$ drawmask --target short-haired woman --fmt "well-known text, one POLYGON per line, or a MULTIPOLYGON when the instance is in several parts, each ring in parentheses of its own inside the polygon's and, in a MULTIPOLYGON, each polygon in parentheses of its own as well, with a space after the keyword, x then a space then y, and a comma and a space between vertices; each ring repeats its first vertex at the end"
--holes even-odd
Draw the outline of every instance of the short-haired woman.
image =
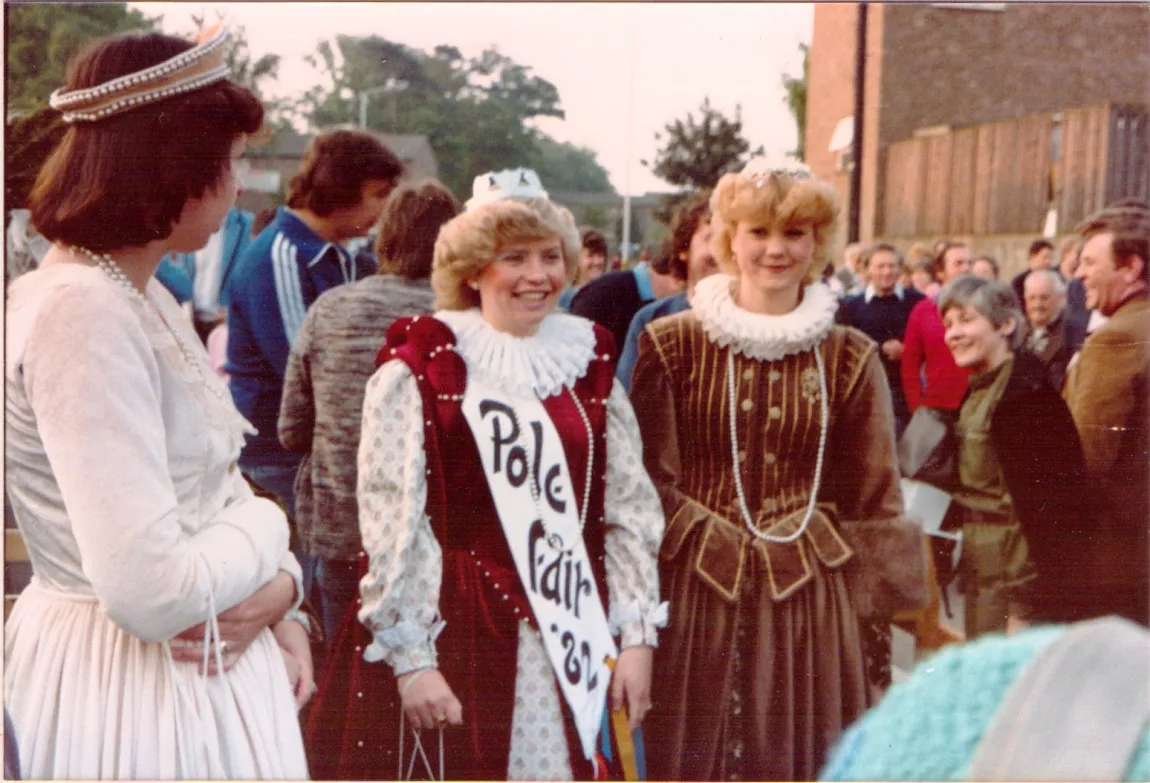
POLYGON ((1049 383, 1042 361, 1019 348, 1021 326, 1026 320, 1010 286, 964 274, 949 283, 940 293, 939 308, 946 331, 946 342, 958 366, 972 371, 956 427, 959 475, 954 497, 963 510, 963 543, 959 567, 965 594, 964 615, 966 639, 1015 626, 1015 621, 1028 621, 1037 608, 1044 620, 1076 620, 1091 602, 1092 586, 1080 584, 1074 563, 1066 560, 1067 543, 1078 537, 1081 554, 1089 544, 1090 512, 1082 500, 1089 497, 1080 440, 1066 404, 1049 383))
POLYGON ((626 394, 614 380, 610 335, 587 320, 554 311, 560 292, 578 264, 579 240, 570 212, 550 202, 535 173, 521 168, 478 177, 467 210, 444 226, 436 243, 432 277, 438 311, 434 317, 402 319, 389 328, 381 366, 367 385, 359 454, 359 522, 368 560, 359 617, 365 627, 343 625, 308 728, 321 776, 376 779, 407 768, 412 741, 399 718, 426 738, 439 727, 446 779, 590 779, 604 769, 600 730, 607 705, 626 706, 634 728, 649 709, 652 648, 666 609, 661 611, 655 558, 664 523, 657 496, 641 464, 638 430, 626 394))
POLYGON ((286 449, 307 454, 296 477, 296 523, 303 552, 318 558, 316 580, 320 591, 325 632, 329 641, 358 593, 360 538, 356 497, 356 453, 359 446, 364 387, 375 370, 375 361, 388 328, 397 318, 431 313, 433 296, 429 280, 433 249, 440 228, 460 211, 455 198, 437 181, 402 185, 391 193, 380 218, 376 249, 379 264, 376 275, 324 292, 309 309, 288 362, 278 424, 279 439, 286 449))
POLYGON ((248 135, 260 129, 264 111, 253 93, 227 80, 225 31, 195 43, 153 33, 104 38, 81 52, 69 66, 67 84, 50 99, 70 127, 33 189, 32 215, 38 227, 54 244, 40 268, 13 282, 8 293, 5 375, 8 491, 35 573, 13 609, 5 634, 5 701, 14 723, 23 778, 153 779, 306 778, 307 770, 295 708, 311 694, 309 639, 298 612, 300 568, 289 552, 285 515, 274 503, 254 497, 235 465, 248 423, 236 412, 226 387, 211 370, 202 344, 170 295, 152 277, 163 254, 197 251, 216 230, 237 196, 236 168, 248 135))
POLYGON ((660 553, 660 578, 671 605, 671 621, 657 652, 654 704, 645 729, 652 780, 813 779, 836 737, 869 706, 859 614, 873 619, 910 606, 884 605, 866 582, 902 585, 912 607, 926 599, 921 529, 901 518, 902 502, 894 456, 894 428, 890 392, 874 343, 857 331, 834 325, 838 298, 817 279, 828 258, 840 211, 834 188, 797 167, 779 168, 757 158, 743 172, 724 175, 712 195, 713 249, 721 271, 697 283, 690 310, 649 324, 641 339, 631 390, 643 438, 644 460, 663 501, 668 527, 660 553))

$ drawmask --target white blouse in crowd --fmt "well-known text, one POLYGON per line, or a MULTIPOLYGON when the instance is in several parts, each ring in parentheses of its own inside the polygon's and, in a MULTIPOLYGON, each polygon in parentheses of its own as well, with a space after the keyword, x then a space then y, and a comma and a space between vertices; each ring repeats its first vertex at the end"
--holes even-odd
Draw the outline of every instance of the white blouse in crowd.
POLYGON ((121 289, 97 268, 62 262, 30 273, 10 284, 6 320, 7 490, 34 569, 32 583, 18 599, 6 627, 5 702, 15 726, 24 778, 304 778, 307 771, 293 697, 281 653, 270 631, 263 631, 226 676, 203 676, 195 664, 172 661, 168 640, 242 601, 284 569, 299 581, 300 567, 289 551, 286 517, 274 503, 254 496, 235 465, 247 426, 172 297, 153 279, 146 290, 150 305, 121 289), (200 366, 197 374, 152 304, 177 328, 200 366))
MULTIPOLYGON (((435 640, 443 627, 438 608, 443 558, 426 513, 427 489, 421 396, 408 365, 395 359, 381 366, 367 385, 358 466, 359 521, 370 570, 361 583, 360 619, 372 632, 375 640, 363 654, 367 661, 386 661, 398 675, 437 664, 435 640)), ((663 508, 643 466, 639 429, 626 393, 616 380, 607 402, 607 446, 604 506, 608 619, 622 646, 656 645, 656 629, 666 623, 666 606, 659 603, 657 555, 664 528, 663 508)), ((547 398, 583 377, 594 354, 595 338, 591 321, 561 313, 549 314, 533 337, 520 338, 496 330, 474 310, 436 313, 456 333, 456 351, 465 361, 469 377, 477 375, 511 392, 547 398)), ((558 693, 539 632, 521 623, 518 670, 509 775, 514 778, 570 778, 558 693)), ((457 502, 466 503, 471 492, 485 492, 486 487, 454 488, 457 502)))

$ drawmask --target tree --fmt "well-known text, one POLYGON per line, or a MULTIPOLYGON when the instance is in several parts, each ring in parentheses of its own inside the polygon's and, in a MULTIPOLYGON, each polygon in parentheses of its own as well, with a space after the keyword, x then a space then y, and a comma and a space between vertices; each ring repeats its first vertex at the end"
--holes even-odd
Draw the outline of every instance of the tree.
MULTIPOLYGON (((365 96, 366 127, 383 132, 427 135, 439 161, 440 180, 459 197, 468 197, 474 176, 484 171, 535 163, 560 172, 568 181, 576 177, 569 171, 572 159, 579 160, 579 155, 555 147, 538 148, 542 135, 528 124, 534 117, 564 117, 555 85, 492 48, 468 60, 456 47, 444 44, 426 52, 378 37, 337 36, 334 42, 323 41, 308 61, 319 71, 321 83, 307 92, 299 104, 299 111, 314 130, 359 121, 360 96, 365 96)), ((545 178, 549 188, 557 188, 545 178)))
POLYGON ((607 172, 597 161, 595 151, 556 140, 541 133, 536 140, 535 154, 529 161, 529 165, 536 170, 548 191, 552 193, 604 193, 615 194, 615 189, 611 184, 607 172))
MULTIPOLYGON (((650 167, 653 173, 682 190, 663 199, 661 206, 653 211, 655 216, 663 224, 669 224, 677 206, 695 190, 707 190, 713 188, 723 174, 740 169, 750 156, 763 154, 762 146, 752 151, 749 143, 742 134, 741 107, 736 106, 735 118, 731 120, 710 105, 709 98, 704 98, 697 121, 694 113, 688 113, 686 120, 676 120, 665 126, 665 141, 657 153, 653 165, 644 160, 642 164, 650 167)), ((656 141, 664 141, 664 134, 655 133, 656 141)))
POLYGON ((785 101, 795 121, 797 129, 797 146, 789 154, 800 161, 805 161, 805 137, 807 94, 809 75, 809 46, 803 43, 798 44, 803 55, 802 72, 801 80, 788 74, 782 74, 782 84, 786 92, 785 101))
POLYGON ((154 29, 157 20, 145 16, 137 10, 129 10, 126 3, 7 3, 8 28, 6 33, 7 51, 7 105, 10 111, 32 113, 45 106, 52 91, 63 85, 68 61, 86 44, 96 38, 121 32, 154 29))
MULTIPOLYGON (((723 174, 741 168, 745 163, 749 152, 753 155, 762 154, 761 147, 752 152, 749 143, 742 135, 741 108, 737 106, 734 120, 729 119, 711 105, 706 97, 700 107, 700 115, 697 121, 694 113, 688 113, 686 120, 675 120, 665 126, 665 141, 657 153, 651 171, 672 185, 687 189, 711 189, 723 174)), ((656 141, 664 141, 664 134, 655 133, 656 141)))

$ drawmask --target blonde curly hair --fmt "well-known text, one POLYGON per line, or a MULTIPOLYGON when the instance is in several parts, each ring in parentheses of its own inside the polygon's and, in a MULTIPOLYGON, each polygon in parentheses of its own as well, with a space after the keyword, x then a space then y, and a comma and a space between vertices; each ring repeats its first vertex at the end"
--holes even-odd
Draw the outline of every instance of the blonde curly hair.
POLYGON ((773 172, 760 178, 738 173, 725 173, 716 186, 710 200, 713 227, 712 250, 721 271, 737 277, 740 272, 730 246, 739 221, 747 221, 781 230, 793 224, 810 224, 816 242, 812 262, 803 283, 808 284, 818 279, 827 262, 834 254, 832 244, 837 240, 841 208, 838 194, 830 184, 815 179, 797 178, 783 172, 773 172))
POLYGON ((448 310, 461 310, 479 306, 479 293, 468 285, 510 244, 558 237, 561 242, 567 281, 574 280, 579 264, 581 241, 572 213, 567 209, 541 197, 524 199, 508 199, 484 205, 462 213, 442 226, 435 244, 431 280, 436 297, 435 307, 448 310))

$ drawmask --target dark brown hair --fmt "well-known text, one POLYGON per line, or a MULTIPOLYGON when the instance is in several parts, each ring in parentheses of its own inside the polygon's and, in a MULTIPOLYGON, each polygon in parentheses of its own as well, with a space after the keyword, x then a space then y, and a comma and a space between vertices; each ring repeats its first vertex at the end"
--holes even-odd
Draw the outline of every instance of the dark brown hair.
POLYGON ((1143 260, 1142 276, 1144 281, 1150 281, 1150 209, 1142 202, 1131 199, 1108 206, 1087 218, 1079 227, 1078 231, 1085 240, 1097 234, 1108 233, 1112 234, 1112 251, 1116 267, 1126 267, 1135 255, 1143 260))
POLYGON ((365 132, 344 129, 329 132, 313 138, 306 149, 300 170, 290 181, 287 206, 297 209, 305 209, 321 217, 326 217, 338 210, 354 207, 361 202, 364 183, 375 180, 395 182, 402 176, 404 167, 400 160, 373 135, 365 132))
POLYGON ((710 219, 710 191, 704 190, 692 194, 676 208, 670 224, 670 233, 661 246, 657 261, 651 266, 662 274, 671 274, 684 281, 687 276, 687 260, 683 257, 689 253, 692 239, 702 223, 710 219))
MULTIPOLYGON (((258 131, 263 121, 263 106, 250 91, 227 80, 95 121, 73 123, 41 171, 31 194, 32 222, 49 240, 104 251, 124 246, 139 246, 169 237, 188 199, 201 197, 221 181, 229 166, 232 145, 238 137, 258 131)), ((97 40, 72 59, 65 84, 68 90, 85 89, 157 64, 194 47, 189 41, 156 33, 131 33, 97 40)))
POLYGON ((592 228, 584 228, 581 234, 581 238, 582 248, 591 255, 598 255, 606 259, 608 251, 608 244, 605 236, 600 232, 592 228))
POLYGON ((377 274, 393 274, 412 280, 427 278, 431 272, 435 244, 440 228, 459 213, 460 205, 453 195, 437 180, 426 180, 419 183, 402 185, 391 193, 380 217, 380 229, 374 249, 379 262, 377 274))
POLYGON ((939 240, 935 245, 936 252, 933 261, 932 271, 936 280, 940 280, 945 266, 945 256, 951 250, 957 248, 966 248, 967 246, 965 242, 946 240, 939 240))

